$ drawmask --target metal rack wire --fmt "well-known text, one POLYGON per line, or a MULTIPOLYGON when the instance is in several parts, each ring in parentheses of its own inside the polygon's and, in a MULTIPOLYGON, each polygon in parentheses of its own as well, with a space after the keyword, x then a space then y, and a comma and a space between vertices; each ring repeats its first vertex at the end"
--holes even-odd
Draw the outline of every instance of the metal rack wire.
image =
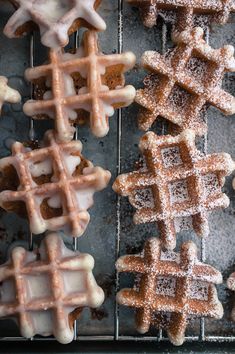
MULTIPOLYGON (((160 342, 164 342, 168 341, 168 338, 164 336, 161 330, 159 331, 158 336, 125 335, 120 335, 119 310, 118 304, 116 302, 114 310, 114 331, 113 335, 96 335, 78 336, 77 323, 76 321, 74 325, 74 340, 85 341, 119 341, 160 342)), ((235 336, 220 336, 206 335, 205 319, 200 319, 200 330, 198 335, 190 336, 186 336, 185 340, 189 342, 215 342, 235 342, 235 336)), ((119 258, 120 254, 121 230, 121 198, 118 194, 116 202, 116 240, 115 259, 119 258)), ((118 176, 121 172, 121 162, 122 134, 122 111, 120 108, 117 113, 117 167, 116 172, 118 176)), ((118 3, 118 53, 123 52, 123 4, 124 0, 116 0, 118 3)), ((35 41, 34 33, 30 37, 30 66, 33 67, 35 59, 34 57, 35 41)), ((167 25, 163 23, 162 30, 162 47, 163 53, 166 49, 167 25)), ((18 341, 20 342, 28 340, 22 337, 1 337, 0 341, 18 341)), ((204 238, 201 241, 201 260, 205 262, 206 254, 206 244, 204 238)), ((33 119, 30 119, 29 134, 29 138, 33 141, 35 137, 34 127, 34 123, 33 119)), ((48 338, 37 337, 29 339, 32 341, 54 341, 55 339, 50 337, 48 338)), ((119 289, 119 276, 116 271, 115 278, 115 296, 119 289)), ((77 48, 79 44, 79 35, 77 31, 74 35, 74 48, 77 48)), ((203 138, 203 150, 205 154, 207 150, 207 138, 206 134, 203 138)), ((32 233, 29 233, 29 249, 33 250, 33 237, 32 233)), ((77 238, 75 238, 73 242, 73 249, 78 250, 77 238)), ((209 28, 207 28, 206 37, 207 42, 209 42, 209 28)), ((33 86, 31 83, 30 96, 33 99, 33 86)), ((76 130, 74 139, 78 139, 78 135, 76 130)), ((165 128, 163 124, 162 130, 163 134, 165 128)))

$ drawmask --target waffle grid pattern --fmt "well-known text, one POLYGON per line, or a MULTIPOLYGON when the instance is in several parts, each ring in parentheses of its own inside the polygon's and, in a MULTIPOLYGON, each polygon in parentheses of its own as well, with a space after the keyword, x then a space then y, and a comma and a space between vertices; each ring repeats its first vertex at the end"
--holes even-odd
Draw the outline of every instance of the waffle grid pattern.
MULTIPOLYGON (((0 307, 0 317, 7 317, 12 316, 18 319, 21 332, 24 337, 29 338, 41 333, 35 333, 35 329, 34 314, 36 314, 40 322, 40 314, 45 317, 45 312, 52 312, 52 321, 53 333, 58 340, 67 342, 72 340, 74 335, 72 327, 73 323, 69 321, 69 315, 74 309, 86 306, 94 307, 99 306, 98 302, 103 300, 103 292, 97 285, 91 273, 94 265, 94 260, 90 255, 74 253, 66 249, 61 238, 57 235, 49 234, 43 241, 39 251, 40 257, 38 261, 36 254, 31 253, 20 247, 14 249, 10 260, 7 264, 0 267, 0 280, 2 284, 10 280, 14 282, 15 293, 14 300, 6 303, 1 300, 0 307), (82 292, 80 288, 77 291, 69 292, 63 278, 65 274, 76 273, 82 276, 86 286, 82 292), (31 292, 28 291, 28 283, 30 279, 39 277, 43 278, 43 276, 47 277, 51 280, 41 285, 41 289, 36 290, 31 287, 31 292), (63 249, 70 253, 63 256, 63 249), (42 289, 45 289, 46 295, 41 295, 42 289), (67 332, 68 338, 66 336, 67 332)), ((45 330, 41 327, 41 331, 45 330)), ((11 295, 8 292, 7 296, 11 295)))
POLYGON ((73 176, 65 161, 65 154, 71 156, 75 153, 80 154, 82 147, 80 141, 74 141, 58 144, 52 131, 46 132, 46 142, 48 146, 35 150, 29 151, 20 143, 13 144, 12 151, 12 156, 5 158, 0 161, 0 168, 3 172, 6 166, 12 165, 17 171, 20 183, 20 185, 16 191, 6 190, 0 193, 0 203, 3 208, 5 203, 23 201, 26 205, 31 231, 36 234, 42 233, 47 230, 55 231, 61 229, 65 229, 75 237, 82 235, 89 221, 89 215, 87 211, 81 209, 76 195, 76 191, 91 188, 95 191, 103 189, 107 184, 111 174, 99 167, 93 167, 91 163, 83 170, 83 174, 73 176), (39 185, 33 181, 30 165, 34 164, 38 161, 43 161, 50 158, 54 174, 51 182, 39 185), (61 196, 63 215, 47 219, 43 218, 40 207, 42 201, 57 194, 61 196))
POLYGON ((140 142, 140 149, 144 157, 146 166, 138 171, 120 175, 116 180, 113 186, 114 190, 124 196, 128 196, 130 202, 137 210, 134 216, 135 223, 142 223, 157 222, 159 229, 161 238, 164 246, 169 249, 174 249, 176 245, 176 232, 181 230, 177 228, 177 221, 188 227, 188 219, 193 219, 189 225, 200 235, 205 236, 209 234, 208 218, 208 213, 214 209, 227 207, 229 203, 229 198, 220 191, 224 183, 224 177, 233 171, 234 167, 234 163, 229 155, 225 153, 214 154, 205 156, 198 151, 195 145, 195 133, 190 130, 186 130, 176 137, 169 136, 158 136, 151 132, 146 133, 142 138, 140 142), (141 202, 137 192, 150 189, 152 197, 148 194, 141 202), (213 186, 209 192, 208 187, 213 186))
POLYGON ((44 77, 52 77, 52 98, 43 100, 29 101, 24 105, 24 110, 26 114, 35 118, 40 114, 47 114, 55 120, 55 128, 58 134, 58 138, 63 141, 72 139, 75 130, 71 125, 71 112, 81 109, 90 113, 90 124, 91 130, 95 136, 100 137, 105 136, 109 131, 108 117, 114 115, 114 108, 127 106, 133 102, 135 95, 135 91, 134 87, 129 85, 112 89, 102 84, 102 77, 108 67, 121 67, 121 74, 133 67, 135 62, 135 56, 130 52, 119 54, 103 55, 98 51, 97 34, 95 31, 88 31, 84 34, 82 47, 78 49, 77 53, 68 55, 58 51, 50 51, 50 64, 37 67, 26 70, 26 78, 30 81, 44 77), (76 72, 86 79, 87 86, 80 89, 77 95, 75 91, 70 94, 66 93, 66 81, 71 74, 76 72))
POLYGON ((187 321, 190 316, 222 318, 223 312, 223 308, 217 297, 217 293, 214 284, 218 284, 222 282, 222 277, 219 271, 208 265, 199 262, 197 258, 197 247, 191 241, 186 243, 182 244, 179 258, 173 256, 172 252, 163 252, 160 241, 156 238, 152 238, 146 242, 143 255, 137 256, 133 255, 120 257, 117 263, 117 270, 120 272, 130 272, 140 274, 140 280, 137 288, 129 289, 122 289, 117 295, 117 300, 120 304, 136 308, 136 314, 137 330, 141 333, 146 333, 149 329, 150 325, 160 321, 157 325, 164 326, 168 333, 170 340, 176 345, 181 345, 184 340, 185 331, 187 326, 187 321), (159 288, 158 281, 163 279, 165 277, 165 283, 170 280, 175 280, 174 294, 167 295, 167 285, 162 289, 159 288), (161 313, 166 313, 171 314, 166 323, 161 321, 161 313), (198 283, 198 289, 202 289, 203 285, 207 289, 206 294, 201 294, 196 289, 198 283))
POLYGON ((139 125, 141 129, 148 130, 158 117, 162 117, 176 125, 182 130, 192 128, 199 135, 203 135, 207 130, 207 126, 204 120, 203 109, 210 104, 222 111, 225 115, 230 115, 235 113, 235 98, 231 95, 221 88, 223 76, 227 72, 235 71, 234 47, 227 45, 219 49, 214 49, 209 46, 203 38, 203 30, 197 27, 190 32, 186 31, 182 32, 177 39, 177 46, 170 54, 162 55, 156 52, 150 51, 145 52, 142 58, 142 65, 153 74, 145 79, 146 87, 137 91, 137 95, 135 101, 142 106, 139 116, 139 125))

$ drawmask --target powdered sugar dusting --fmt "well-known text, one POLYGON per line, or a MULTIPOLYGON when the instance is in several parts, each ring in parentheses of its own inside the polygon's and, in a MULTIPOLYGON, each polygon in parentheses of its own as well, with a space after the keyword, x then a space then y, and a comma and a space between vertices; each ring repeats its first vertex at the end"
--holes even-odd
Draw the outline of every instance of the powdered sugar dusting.
POLYGON ((144 135, 140 142, 140 148, 145 158, 146 168, 127 174, 120 175, 114 183, 114 190, 123 195, 129 197, 129 201, 137 210, 133 219, 137 223, 157 222, 161 231, 160 236, 164 244, 167 249, 174 249, 176 242, 176 233, 188 227, 193 228, 197 234, 204 236, 208 236, 209 230, 207 216, 214 209, 227 207, 229 200, 222 192, 222 188, 225 181, 225 176, 230 174, 235 169, 235 164, 229 155, 224 153, 211 155, 204 155, 195 147, 195 133, 191 130, 186 130, 177 136, 158 136, 151 132, 144 135))
POLYGON ((202 263, 197 259, 196 249, 196 245, 191 242, 182 243, 180 253, 168 251, 162 251, 162 245, 158 238, 153 238, 146 241, 142 255, 133 257, 125 256, 119 259, 117 263, 117 267, 118 271, 122 271, 138 273, 138 286, 133 289, 122 289, 117 295, 117 299, 120 304, 136 308, 138 329, 139 333, 146 333, 149 329, 150 325, 154 325, 160 327, 164 325, 172 342, 178 345, 183 343, 187 324, 187 320, 193 316, 199 317, 204 316, 221 318, 223 314, 223 309, 221 304, 218 299, 214 283, 222 283, 222 276, 217 270, 210 266, 202 263), (173 314, 179 314, 180 316, 173 316, 173 314))
POLYGON ((235 98, 221 87, 223 78, 226 73, 235 71, 235 66, 234 51, 232 46, 227 46, 217 49, 211 48, 203 38, 204 34, 202 28, 198 27, 192 30, 185 30, 180 33, 175 40, 176 47, 162 55, 158 52, 150 51, 145 52, 142 57, 142 66, 152 73, 144 81, 145 87, 137 91, 135 100, 142 108, 139 114, 139 125, 141 129, 148 130, 159 117, 162 117, 176 125, 183 131, 185 129, 194 129, 198 136, 205 134, 207 130, 207 126, 201 113, 203 111, 211 105, 213 105, 225 114, 230 115, 235 113, 235 98))

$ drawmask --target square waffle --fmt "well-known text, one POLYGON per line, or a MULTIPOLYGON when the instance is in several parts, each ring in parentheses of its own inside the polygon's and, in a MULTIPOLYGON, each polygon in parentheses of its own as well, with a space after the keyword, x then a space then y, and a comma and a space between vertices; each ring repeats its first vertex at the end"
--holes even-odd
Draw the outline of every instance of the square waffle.
POLYGON ((153 51, 146 51, 142 57, 142 66, 152 73, 144 79, 145 87, 137 91, 135 100, 141 107, 139 114, 139 127, 144 130, 148 130, 160 116, 177 126, 178 130, 190 129, 194 129, 198 135, 203 135, 207 130, 207 126, 204 120, 204 116, 205 108, 211 105, 217 108, 227 115, 231 115, 235 113, 235 97, 226 92, 222 87, 222 83, 225 73, 235 71, 234 47, 227 45, 218 49, 213 49, 207 44, 203 38, 203 30, 197 27, 191 31, 184 31, 178 36, 176 41, 177 45, 172 51, 167 52, 163 55, 153 51))
POLYGON ((123 196, 128 196, 130 202, 137 210, 134 217, 134 222, 138 224, 143 223, 157 223, 162 241, 163 246, 169 249, 174 249, 176 242, 176 233, 186 229, 194 229, 198 235, 205 236, 209 234, 208 213, 217 208, 226 208, 229 204, 229 199, 221 190, 225 181, 225 176, 230 174, 235 168, 235 163, 227 153, 220 153, 208 155, 204 155, 195 147, 195 133, 191 130, 185 130, 184 132, 175 137, 169 135, 165 136, 158 136, 152 132, 146 133, 141 139, 139 146, 144 158, 144 165, 140 170, 118 176, 113 186, 114 190, 123 196))
POLYGON ((173 29, 173 36, 177 36, 182 31, 186 29, 192 29, 192 27, 199 25, 209 25, 212 23, 217 23, 222 24, 227 23, 230 13, 235 11, 235 4, 234 0, 205 0, 201 1, 197 0, 127 0, 127 2, 134 6, 139 8, 144 25, 151 28, 156 24, 159 15, 164 18, 167 22, 171 22, 174 24, 173 29))
POLYGON ((171 251, 163 251, 161 243, 158 238, 152 238, 147 241, 142 255, 132 255, 120 257, 116 264, 118 272, 129 272, 139 274, 139 281, 135 288, 120 290, 117 295, 117 302, 122 305, 136 308, 136 326, 138 331, 143 334, 147 332, 151 325, 166 329, 169 338, 172 343, 176 345, 181 345, 184 341, 185 333, 188 321, 192 316, 197 317, 209 317, 220 319, 223 315, 223 308, 217 297, 217 292, 214 284, 218 284, 222 283, 222 276, 220 272, 210 266, 200 262, 197 258, 197 250, 196 245, 192 242, 186 242, 181 245, 180 253, 176 253, 171 251))
POLYGON ((16 247, 12 251, 9 261, 0 267, 1 296, 0 299, 0 317, 6 318, 15 318, 19 326, 22 336, 30 338, 37 334, 44 336, 54 335, 58 341, 64 344, 72 341, 74 336, 73 328, 73 324, 81 310, 86 306, 94 308, 98 307, 104 302, 104 295, 103 291, 97 284, 93 275, 92 270, 94 266, 94 258, 90 255, 72 251, 66 248, 61 238, 56 234, 50 234, 45 237, 40 246, 38 254, 26 251, 23 247, 16 247))
POLYGON ((100 167, 94 167, 90 161, 84 159, 81 154, 82 146, 81 141, 73 141, 65 143, 58 143, 56 139, 54 131, 49 131, 45 134, 44 141, 44 145, 38 149, 32 150, 23 146, 21 143, 17 142, 12 145, 12 156, 1 159, 0 164, 1 177, 0 184, 0 206, 7 211, 12 211, 22 216, 27 216, 30 224, 31 233, 40 234, 47 230, 55 231, 58 230, 63 230, 75 237, 81 236, 84 232, 90 219, 87 209, 93 205, 93 193, 101 190, 107 186, 111 176, 109 171, 105 171, 100 167))
POLYGON ((69 41, 69 35, 83 26, 102 31, 106 29, 106 24, 96 11, 96 8, 100 5, 101 0, 36 0, 12 0, 11 2, 16 6, 16 10, 9 20, 4 29, 4 34, 10 38, 20 37, 26 33, 31 32, 34 27, 39 27, 41 36, 41 40, 44 45, 53 48, 63 47, 67 45, 69 41))
POLYGON ((127 106, 133 102, 135 95, 135 91, 134 87, 129 85, 124 87, 125 82, 123 73, 133 67, 135 63, 135 58, 134 54, 130 52, 119 54, 103 55, 98 48, 98 38, 96 31, 88 31, 84 34, 81 47, 73 54, 52 50, 50 52, 50 63, 48 64, 26 70, 26 79, 35 83, 42 78, 47 79, 51 84, 51 91, 46 91, 41 100, 29 100, 24 106, 24 113, 36 119, 42 114, 46 114, 50 118, 55 120, 55 129, 60 140, 63 141, 72 139, 75 129, 71 124, 75 123, 78 115, 77 110, 80 110, 80 115, 85 116, 87 111, 92 133, 98 137, 103 137, 108 133, 109 129, 108 118, 114 114, 114 109, 127 106), (76 92, 75 87, 75 83, 71 75, 77 73, 83 81, 82 87, 76 92), (104 77, 107 82, 102 82, 104 77))

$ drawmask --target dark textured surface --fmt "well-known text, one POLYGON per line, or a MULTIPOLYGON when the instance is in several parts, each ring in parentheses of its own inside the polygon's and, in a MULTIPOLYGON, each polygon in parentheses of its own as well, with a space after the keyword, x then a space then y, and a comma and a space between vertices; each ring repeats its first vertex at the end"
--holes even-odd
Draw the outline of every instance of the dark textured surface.
MULTIPOLYGON (((79 249, 92 254, 96 261, 95 273, 99 284, 105 289, 107 296, 105 303, 100 310, 92 313, 86 310, 78 324, 79 335, 112 335, 114 331, 114 277, 116 222, 116 197, 111 188, 112 182, 106 190, 97 194, 95 198, 95 205, 90 209, 91 221, 83 237, 79 238, 78 245, 79 249)), ((234 192, 231 187, 231 178, 228 178, 225 188, 231 198, 231 205, 227 210, 215 212, 210 219, 211 233, 206 242, 206 261, 222 271, 225 279, 234 268, 234 250, 235 246, 234 227, 234 192)), ((131 50, 137 55, 137 64, 135 69, 126 75, 126 81, 138 88, 142 86, 142 80, 145 74, 139 66, 141 54, 146 50, 162 50, 162 23, 152 29, 147 29, 142 26, 137 12, 125 3, 124 8, 124 50, 131 50)), ((25 101, 29 95, 30 89, 28 84, 23 80, 24 71, 29 65, 29 38, 10 40, 3 36, 2 30, 11 12, 11 7, 1 4, 0 13, 1 42, 0 63, 0 74, 8 77, 12 86, 19 89, 25 101)), ((117 146, 117 113, 110 120, 110 131, 107 137, 100 140, 93 137, 86 127, 79 129, 78 136, 84 144, 84 155, 95 164, 111 171, 114 180, 116 172, 117 146)), ((157 236, 157 231, 154 225, 142 225, 134 226, 132 220, 133 210, 124 197, 121 202, 121 254, 138 252, 142 247, 145 239, 151 236, 157 236)), ((208 114, 209 132, 208 137, 208 152, 226 151, 234 156, 234 147, 235 125, 234 117, 226 117, 214 109, 209 109, 208 114)), ((22 105, 4 105, 3 114, 0 120, 0 157, 5 156, 10 153, 6 147, 6 139, 28 140, 29 120, 22 112, 22 105)), ((123 110, 122 167, 123 172, 131 171, 139 157, 138 144, 139 138, 143 133, 138 130, 136 120, 137 107, 134 103, 131 107, 123 110)), ((8 215, 1 213, 0 224, 0 240, 1 262, 5 261, 8 252, 12 245, 27 242, 29 234, 27 223, 14 215, 8 215)), ((118 15, 118 1, 104 0, 100 11, 107 23, 108 27, 105 33, 100 34, 101 47, 105 53, 116 52, 118 43, 117 23, 118 15)), ((226 311, 224 319, 220 321, 206 321, 206 335, 235 335, 235 326, 229 320, 232 299, 231 294, 223 284, 219 289, 219 296, 225 307, 226 311)), ((228 43, 235 44, 234 29, 235 15, 229 24, 222 27, 216 26, 211 31, 210 42, 215 48, 228 43)), ((134 328, 134 317, 133 310, 120 307, 120 335, 137 335, 134 328)), ((16 328, 10 321, 0 321, 0 336, 9 336, 18 335, 16 328)), ((40 138, 45 130, 52 126, 51 122, 35 122, 36 138, 40 138)), ((191 239, 200 246, 200 241, 194 233, 189 232, 178 236, 178 244, 184 240, 191 239)), ((38 65, 46 58, 46 49, 37 45, 35 61, 38 65)), ((235 93, 235 75, 231 74, 226 79, 225 86, 229 92, 235 93)), ((199 335, 199 321, 195 321, 189 325, 187 335, 199 335)), ((125 276, 121 276, 121 286, 130 284, 130 279, 125 276)), ((150 350, 150 343, 141 349, 138 343, 139 351, 133 352, 142 352, 150 350)), ((35 352, 36 349, 30 341, 27 346, 29 352, 35 352)), ((160 131, 162 125, 152 127, 154 131, 160 131)), ((93 343, 89 352, 99 348, 93 343)), ((194 350, 194 345, 188 345, 188 352, 194 350)), ((118 346, 116 342, 110 352, 114 352, 118 346)), ((86 348, 85 344, 81 344, 81 353, 86 348)), ((208 344, 204 344, 203 349, 208 348, 208 344)), ((133 350, 131 345, 126 351, 133 350)), ((122 343, 123 353, 126 347, 122 343)), ((79 349, 74 343, 73 348, 79 349)), ((67 243, 72 241, 67 237, 67 243)), ((168 351, 172 351, 171 345, 168 351)), ((158 333, 154 331, 151 335, 158 333)))

